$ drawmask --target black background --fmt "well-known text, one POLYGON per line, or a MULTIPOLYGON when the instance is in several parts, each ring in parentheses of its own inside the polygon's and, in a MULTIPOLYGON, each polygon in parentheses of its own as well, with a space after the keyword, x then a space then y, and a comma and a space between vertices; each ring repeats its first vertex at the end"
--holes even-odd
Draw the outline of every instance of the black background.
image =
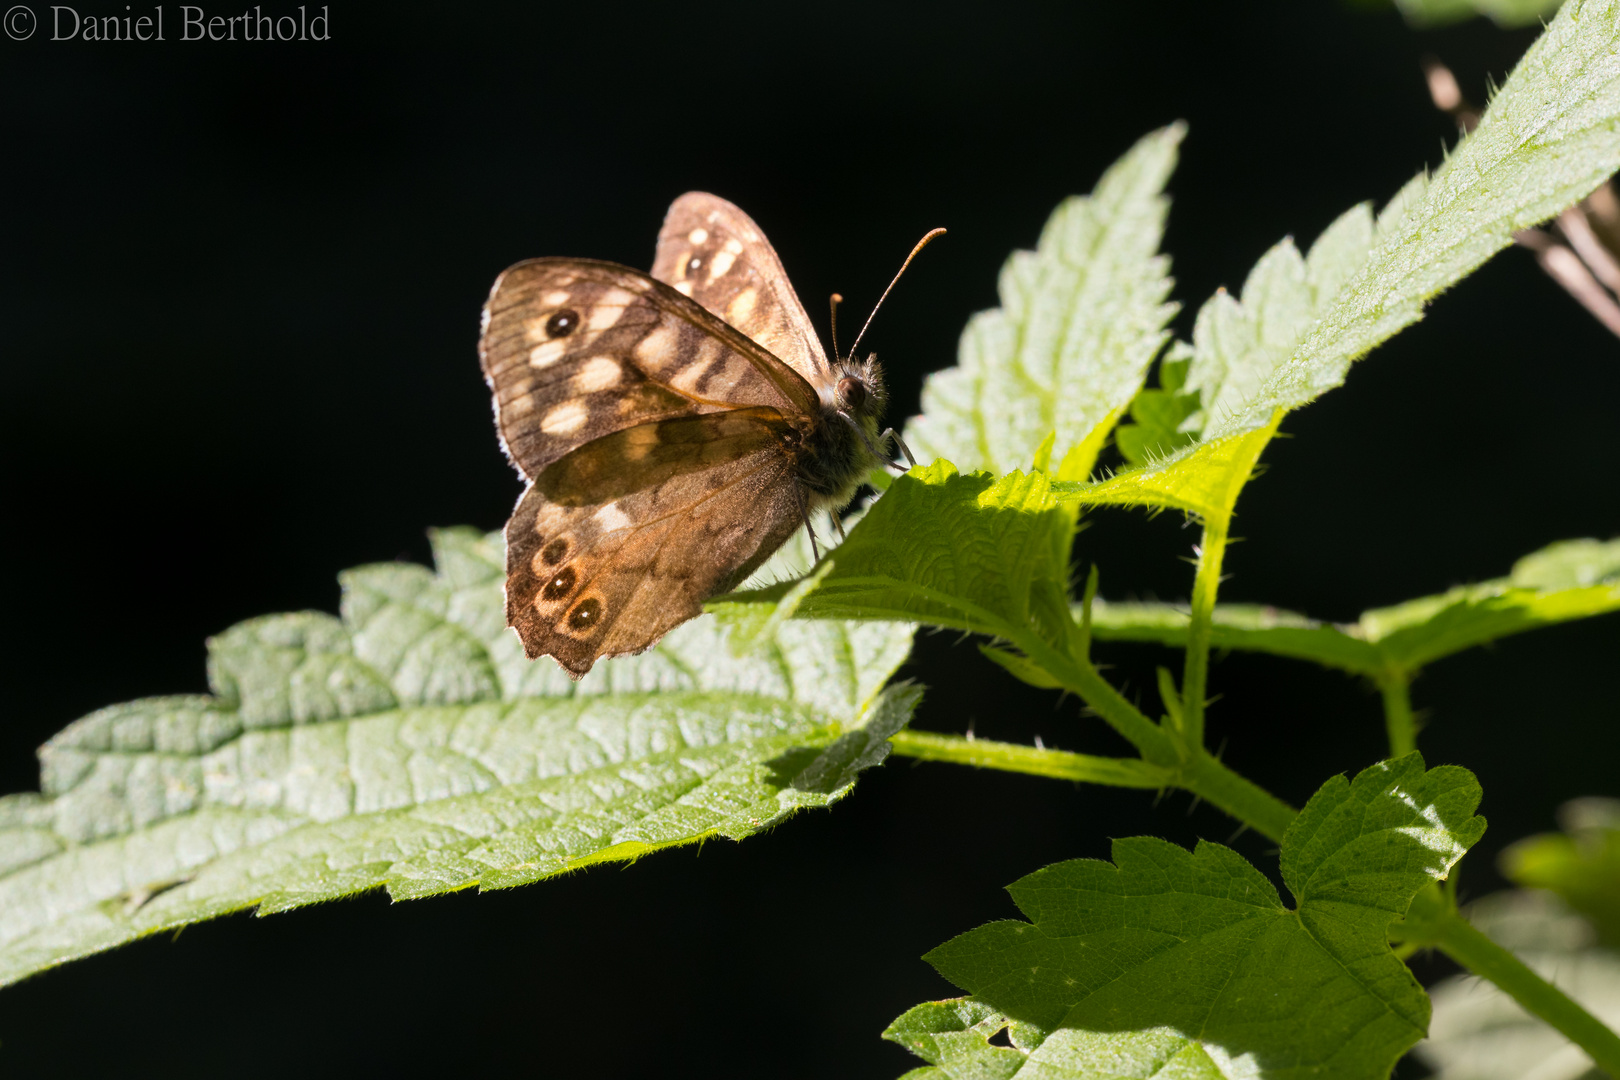
MULTIPOLYGON (((1429 104, 1418 60, 1438 53, 1478 100, 1535 36, 1483 23, 1417 34, 1392 14, 1321 4, 711 4, 333 7, 327 43, 102 43, 0 40, 5 145, 0 220, 5 607, 0 737, 4 790, 34 789, 36 744, 85 711, 142 695, 204 691, 203 638, 249 615, 337 604, 336 571, 365 561, 426 558, 428 525, 500 526, 519 488, 496 446, 475 354, 479 307, 496 272, 522 257, 567 253, 648 266, 663 208, 684 189, 707 188, 736 200, 768 230, 813 314, 835 288, 861 316, 924 229, 950 227, 898 290, 868 339, 890 371, 896 419, 915 411, 922 375, 950 363, 967 315, 995 303, 995 272, 1063 196, 1083 191, 1142 133, 1180 117, 1190 121, 1167 236, 1187 335, 1196 305, 1290 232, 1304 243, 1355 201, 1388 198, 1416 169, 1437 164, 1454 125, 1429 104)), ((381 894, 260 920, 238 916, 85 960, 0 992, 0 1067, 10 1075, 244 1076, 456 1072, 562 1076, 893 1077, 917 1062, 876 1034, 907 1006, 954 991, 917 957, 955 933, 1014 911, 1000 887, 1051 860, 1107 856, 1109 836, 1232 839, 1232 822, 1180 795, 1152 796, 896 760, 867 778, 849 800, 740 845, 722 841, 507 892, 390 905, 381 894)), ((1505 572, 1516 557, 1557 538, 1620 533, 1619 344, 1514 250, 1435 303, 1428 318, 1354 368, 1347 386, 1290 418, 1241 504, 1226 599, 1272 602, 1330 619, 1505 572)), ((1549 827, 1562 799, 1616 791, 1613 618, 1519 637, 1439 664, 1415 686, 1429 760, 1467 764, 1481 776, 1491 831, 1462 869, 1465 893, 1499 887, 1491 858, 1508 840, 1549 827)), ((1297 805, 1329 774, 1371 764, 1383 750, 1379 702, 1363 684, 1279 660, 1234 656, 1215 663, 1211 731, 1234 766, 1297 805)), ((917 726, 1106 752, 1120 748, 1099 722, 999 674, 953 635, 923 635, 905 673, 930 685, 917 726)), ((1109 512, 1080 537, 1078 557, 1101 564, 1104 596, 1185 597, 1194 532, 1173 515, 1109 512)), ((1151 709, 1154 651, 1113 648, 1114 675, 1151 709)), ((1269 870, 1275 862, 1263 839, 1231 840, 1269 870)))

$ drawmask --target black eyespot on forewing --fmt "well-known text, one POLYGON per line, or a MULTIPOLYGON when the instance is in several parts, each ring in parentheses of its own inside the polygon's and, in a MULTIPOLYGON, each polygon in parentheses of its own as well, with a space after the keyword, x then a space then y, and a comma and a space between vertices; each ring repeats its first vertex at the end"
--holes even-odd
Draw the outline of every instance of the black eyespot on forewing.
POLYGON ((570 614, 568 620, 569 626, 575 630, 584 630, 593 627, 599 623, 602 610, 602 604, 597 598, 591 597, 579 604, 570 614))
POLYGON ((569 546, 568 540, 564 538, 559 538, 546 545, 541 552, 541 558, 548 565, 556 565, 562 561, 568 552, 569 546))
POLYGON ((545 330, 549 338, 555 339, 568 336, 578 327, 580 319, 579 315, 574 309, 566 308, 554 313, 547 321, 545 325, 545 330))
POLYGON ((564 568, 546 584, 542 591, 542 598, 547 601, 555 601, 568 595, 573 589, 576 583, 576 575, 573 567, 569 566, 564 568))

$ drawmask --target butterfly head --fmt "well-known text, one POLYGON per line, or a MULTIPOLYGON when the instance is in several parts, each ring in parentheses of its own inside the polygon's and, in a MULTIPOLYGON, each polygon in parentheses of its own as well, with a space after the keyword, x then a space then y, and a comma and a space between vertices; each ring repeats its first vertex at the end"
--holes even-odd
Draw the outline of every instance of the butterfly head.
POLYGON ((833 365, 831 401, 826 403, 835 411, 858 428, 874 426, 883 413, 887 400, 882 371, 874 356, 870 356, 864 361, 857 361, 852 358, 840 360, 833 365))

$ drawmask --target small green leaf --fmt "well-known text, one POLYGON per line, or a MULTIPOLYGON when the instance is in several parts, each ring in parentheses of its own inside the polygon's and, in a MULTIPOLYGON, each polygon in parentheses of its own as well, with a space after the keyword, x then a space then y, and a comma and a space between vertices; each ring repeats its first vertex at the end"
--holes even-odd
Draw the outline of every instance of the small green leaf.
POLYGON ((1553 14, 1564 0, 1395 0, 1395 5, 1413 27, 1427 29, 1462 21, 1479 16, 1485 16, 1501 28, 1514 28, 1535 25, 1553 14))
POLYGON ((1034 251, 1015 252, 1001 271, 998 286, 1002 307, 974 315, 961 337, 958 366, 930 375, 922 394, 922 414, 909 425, 904 436, 922 460, 945 457, 968 469, 986 469, 998 474, 1029 467, 1041 440, 1054 430, 1059 477, 1083 480, 1112 425, 1138 391, 1147 369, 1168 338, 1164 328, 1178 306, 1165 302, 1171 287, 1168 258, 1157 253, 1168 208, 1162 189, 1174 167, 1185 126, 1177 123, 1145 136, 1104 174, 1090 197, 1070 197, 1051 214, 1034 251))
POLYGON ((1208 365, 1195 358, 1188 385, 1203 389, 1207 418, 1200 441, 1148 465, 1128 469, 1100 484, 1058 486, 1059 496, 1084 502, 1165 506, 1212 517, 1229 511, 1257 456, 1282 416, 1341 384, 1352 362, 1421 317, 1424 305, 1511 243, 1514 232, 1543 221, 1591 192, 1620 165, 1620 0, 1568 4, 1525 54, 1472 133, 1465 137, 1431 180, 1419 176, 1398 193, 1377 220, 1370 257, 1359 257, 1366 234, 1364 218, 1344 217, 1318 241, 1303 269, 1319 281, 1308 290, 1318 299, 1334 289, 1337 297, 1311 321, 1296 317, 1303 292, 1298 259, 1276 248, 1254 271, 1264 277, 1245 285, 1245 305, 1257 315, 1245 323, 1235 305, 1219 296, 1199 314, 1215 358, 1208 365), (1217 362, 1230 329, 1242 358, 1234 363, 1217 362), (1284 326, 1309 327, 1287 343, 1284 326), (1273 310, 1281 314, 1275 336, 1269 330, 1273 310), (1262 283, 1261 296, 1249 301, 1250 289, 1262 283))
MULTIPOLYGON (((797 605, 798 616, 813 619, 910 621, 1004 636, 1030 626, 1055 639, 1068 624, 1066 588, 1069 519, 1050 497, 1050 482, 1044 473, 1013 473, 998 480, 983 473, 960 475, 949 461, 937 461, 898 478, 834 552, 832 570, 797 605)), ((765 589, 735 593, 721 600, 727 604, 773 604, 782 600, 794 586, 784 583, 765 589)))
MULTIPOLYGON (((1620 611, 1620 540, 1604 542, 1582 539, 1555 543, 1518 561, 1509 576, 1363 613, 1357 623, 1340 625, 1320 622, 1295 613, 1253 605, 1218 605, 1214 611, 1212 647, 1262 652, 1306 660, 1361 675, 1412 674, 1425 665, 1468 648, 1539 627, 1620 611)), ((1098 603, 1093 606, 1094 635, 1101 640, 1154 642, 1174 647, 1185 645, 1188 621, 1186 610, 1162 603, 1098 603)))
POLYGON ((1182 342, 1174 342, 1159 364, 1159 387, 1140 390, 1129 406, 1132 423, 1120 425, 1116 433, 1116 443, 1123 457, 1132 465, 1147 464, 1196 441, 1196 432, 1183 429, 1200 414, 1200 392, 1185 390, 1187 371, 1192 358, 1192 348, 1182 342))
MULTIPOLYGON (((154 698, 106 708, 67 727, 41 749, 42 793, 0 797, 0 984, 143 935, 245 908, 268 913, 381 887, 398 900, 469 887, 506 888, 606 860, 621 860, 714 836, 741 838, 773 825, 800 808, 828 805, 847 794, 859 772, 880 762, 921 695, 915 687, 880 689, 909 651, 909 626, 760 620, 742 658, 729 648, 731 629, 709 616, 681 625, 648 653, 603 662, 576 685, 549 660, 528 662, 502 617, 503 556, 498 536, 449 529, 434 534, 437 572, 406 564, 371 565, 344 574, 343 620, 315 612, 272 616, 239 624, 210 641, 211 697, 154 698)), ((764 580, 803 572, 806 553, 794 542, 761 572, 764 580)))
POLYGON ((1079 859, 1050 866, 1014 883, 1009 892, 1031 922, 1001 921, 959 936, 926 956, 942 975, 973 993, 973 1000, 911 1011, 889 1030, 936 1066, 987 1054, 976 1045, 1014 1021, 1024 1026, 1013 1043, 1026 1060, 1005 1076, 1181 1076, 1221 1078, 1385 1077, 1400 1055, 1424 1034, 1429 1006, 1420 986, 1387 945, 1387 928, 1423 886, 1444 876, 1485 828, 1474 812, 1481 791, 1469 772, 1452 766, 1426 770, 1416 753, 1324 785, 1289 827, 1282 846, 1283 876, 1297 904, 1288 910, 1264 875, 1230 849, 1205 841, 1193 853, 1153 837, 1118 840, 1110 863, 1079 859))
POLYGON ((1504 850, 1499 859, 1503 874, 1519 886, 1551 890, 1592 923, 1602 941, 1611 948, 1620 946, 1620 799, 1591 797, 1571 801, 1560 808, 1559 819, 1564 832, 1527 837, 1504 850))

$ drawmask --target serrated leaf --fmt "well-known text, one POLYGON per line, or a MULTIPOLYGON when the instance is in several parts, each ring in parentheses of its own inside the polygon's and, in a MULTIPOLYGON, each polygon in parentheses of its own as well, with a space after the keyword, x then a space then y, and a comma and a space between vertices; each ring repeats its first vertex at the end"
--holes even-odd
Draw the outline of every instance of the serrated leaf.
POLYGON ((1012 885, 1009 891, 1030 922, 1004 920, 961 935, 926 956, 944 976, 973 994, 973 1001, 904 1016, 896 1029, 921 1048, 940 1056, 926 1036, 950 1033, 952 1011, 963 1018, 959 1031, 986 1038, 999 1020, 1024 1024, 1025 1061, 1007 1077, 1184 1075, 1210 1078, 1385 1077, 1399 1056, 1423 1035, 1429 1009, 1422 989, 1387 945, 1387 928, 1423 886, 1444 876, 1485 828, 1473 813, 1481 793, 1471 774, 1455 766, 1426 770, 1417 754, 1364 769, 1352 782, 1337 776, 1316 793, 1288 830, 1282 845, 1282 871, 1297 906, 1285 908, 1270 881, 1234 851, 1205 841, 1192 852, 1153 837, 1115 841, 1112 863, 1078 859, 1047 867, 1012 885))
MULTIPOLYGON (((1050 496, 1050 482, 1044 473, 1013 473, 997 480, 985 473, 959 474, 949 460, 915 468, 895 481, 831 557, 832 568, 814 589, 797 600, 797 614, 810 619, 903 620, 1004 636, 1028 626, 1049 637, 1060 635, 1067 620, 1066 584, 1070 520, 1050 496)), ((779 603, 793 587, 785 582, 764 590, 744 590, 725 598, 725 602, 743 605, 779 603)))
MULTIPOLYGON (((777 623, 751 627, 754 647, 740 658, 727 646, 730 630, 712 615, 682 625, 646 654, 602 663, 576 685, 549 661, 527 662, 502 617, 503 558, 498 536, 449 529, 434 534, 437 571, 397 562, 344 573, 343 619, 302 612, 250 620, 210 640, 211 697, 153 698, 104 709, 68 726, 41 749, 42 792, 0 798, 0 983, 148 934, 247 907, 268 913, 383 886, 396 900, 470 887, 503 888, 712 836, 740 838, 771 826, 800 808, 828 805, 847 794, 859 772, 881 761, 920 695, 914 687, 880 689, 908 652, 912 628, 893 624, 777 623)), ((805 554, 793 543, 762 573, 778 577, 803 571, 805 554)))
POLYGON ((1503 874, 1519 886, 1550 890, 1591 923, 1603 944, 1620 948, 1620 799, 1589 797, 1571 801, 1560 808, 1559 819, 1563 832, 1526 837, 1503 850, 1499 860, 1503 874))
POLYGON ((1060 477, 1080 479, 1086 475, 1111 426, 1139 389, 1147 369, 1168 338, 1164 328, 1178 306, 1165 301, 1171 287, 1168 258, 1157 253, 1168 208, 1162 189, 1174 166, 1185 126, 1177 123, 1147 135, 1107 171, 1089 197, 1075 196, 1060 204, 1046 224, 1035 251, 1016 251, 1002 270, 998 285, 1002 307, 974 315, 961 337, 958 365, 930 376, 922 393, 922 414, 909 423, 904 437, 921 459, 948 458, 964 467, 1002 473, 1029 466, 1037 445, 1053 431, 1060 477))
MULTIPOLYGON (((1451 976, 1432 987, 1433 1015, 1427 1039, 1417 1045, 1413 1053, 1434 1070, 1435 1080, 1588 1080, 1601 1075, 1585 1053, 1492 984, 1472 975, 1451 976)), ((1592 928, 1546 892, 1512 891, 1486 897, 1468 907, 1467 920, 1612 1028, 1620 1025, 1620 954, 1594 946, 1592 928)))
MULTIPOLYGON (((1518 560, 1509 576, 1366 612, 1353 624, 1326 624, 1296 613, 1254 605, 1218 605, 1214 610, 1211 644, 1216 648, 1256 651, 1311 661, 1360 675, 1411 674, 1429 663, 1472 647, 1543 626, 1620 611, 1620 542, 1583 539, 1558 542, 1518 560)), ((1185 646, 1188 621, 1186 609, 1160 603, 1097 603, 1093 607, 1093 636, 1099 640, 1154 642, 1174 647, 1185 646)))
MULTIPOLYGON (((1220 406, 1205 396, 1208 419, 1199 442, 1147 466, 1128 469, 1102 483, 1059 491, 1080 502, 1167 506, 1212 517, 1228 511, 1263 444, 1282 416, 1341 384, 1352 362, 1421 317, 1424 305, 1510 243, 1514 232, 1545 220, 1592 191, 1620 165, 1620 0, 1566 5, 1520 61, 1474 131, 1464 138, 1431 181, 1419 176, 1391 201, 1377 221, 1375 247, 1333 302, 1257 385, 1244 380, 1220 406)), ((1333 276, 1342 276, 1355 246, 1347 232, 1344 249, 1333 256, 1333 276)))

